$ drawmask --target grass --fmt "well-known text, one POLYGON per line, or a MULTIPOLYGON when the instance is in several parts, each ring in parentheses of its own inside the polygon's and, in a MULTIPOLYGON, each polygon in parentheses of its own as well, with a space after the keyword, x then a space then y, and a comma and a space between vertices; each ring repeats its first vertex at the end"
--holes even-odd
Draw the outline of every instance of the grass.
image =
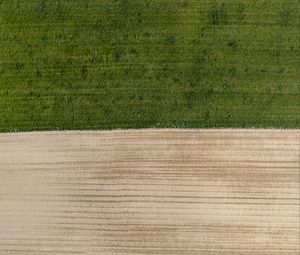
POLYGON ((274 1, 254 0, 94 0, 0 0, 0 132, 63 129, 102 129, 158 127, 256 127, 300 128, 299 56, 299 0, 274 1))

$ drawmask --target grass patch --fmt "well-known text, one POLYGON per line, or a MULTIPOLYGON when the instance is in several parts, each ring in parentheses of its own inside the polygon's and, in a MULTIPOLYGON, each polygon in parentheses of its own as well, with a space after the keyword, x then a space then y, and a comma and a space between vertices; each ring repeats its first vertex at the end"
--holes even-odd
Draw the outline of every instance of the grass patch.
POLYGON ((300 95, 299 84, 299 0, 282 1, 200 0, 113 0, 1 0, 0 8, 0 132, 63 129, 102 129, 158 127, 268 127, 299 128, 300 95))

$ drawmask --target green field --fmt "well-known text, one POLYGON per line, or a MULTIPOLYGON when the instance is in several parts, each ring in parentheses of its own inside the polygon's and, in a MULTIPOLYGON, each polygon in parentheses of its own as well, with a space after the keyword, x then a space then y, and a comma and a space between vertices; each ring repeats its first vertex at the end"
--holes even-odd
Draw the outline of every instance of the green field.
POLYGON ((299 53, 299 0, 228 0, 224 1, 200 0, 0 0, 0 131, 17 131, 63 129, 101 129, 155 127, 269 127, 300 128, 299 53))

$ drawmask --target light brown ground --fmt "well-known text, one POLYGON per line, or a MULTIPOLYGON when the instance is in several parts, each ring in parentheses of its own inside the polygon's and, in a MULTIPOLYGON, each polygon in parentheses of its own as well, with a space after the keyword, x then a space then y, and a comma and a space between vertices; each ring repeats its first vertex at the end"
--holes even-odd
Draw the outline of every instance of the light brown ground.
POLYGON ((122 254, 253 254, 299 254, 299 131, 259 130, 134 130, 130 131, 78 132, 56 132, 0 134, 0 254, 99 254, 103 255, 122 254))

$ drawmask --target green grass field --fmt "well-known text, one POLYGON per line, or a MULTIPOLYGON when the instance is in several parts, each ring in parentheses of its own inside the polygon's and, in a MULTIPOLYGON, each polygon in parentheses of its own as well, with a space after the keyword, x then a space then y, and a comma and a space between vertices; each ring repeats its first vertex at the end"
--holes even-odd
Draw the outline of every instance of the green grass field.
POLYGON ((63 129, 101 129, 155 127, 268 127, 299 128, 300 97, 299 84, 299 0, 228 0, 224 1, 200 0, 0 0, 0 131, 17 131, 63 129))

